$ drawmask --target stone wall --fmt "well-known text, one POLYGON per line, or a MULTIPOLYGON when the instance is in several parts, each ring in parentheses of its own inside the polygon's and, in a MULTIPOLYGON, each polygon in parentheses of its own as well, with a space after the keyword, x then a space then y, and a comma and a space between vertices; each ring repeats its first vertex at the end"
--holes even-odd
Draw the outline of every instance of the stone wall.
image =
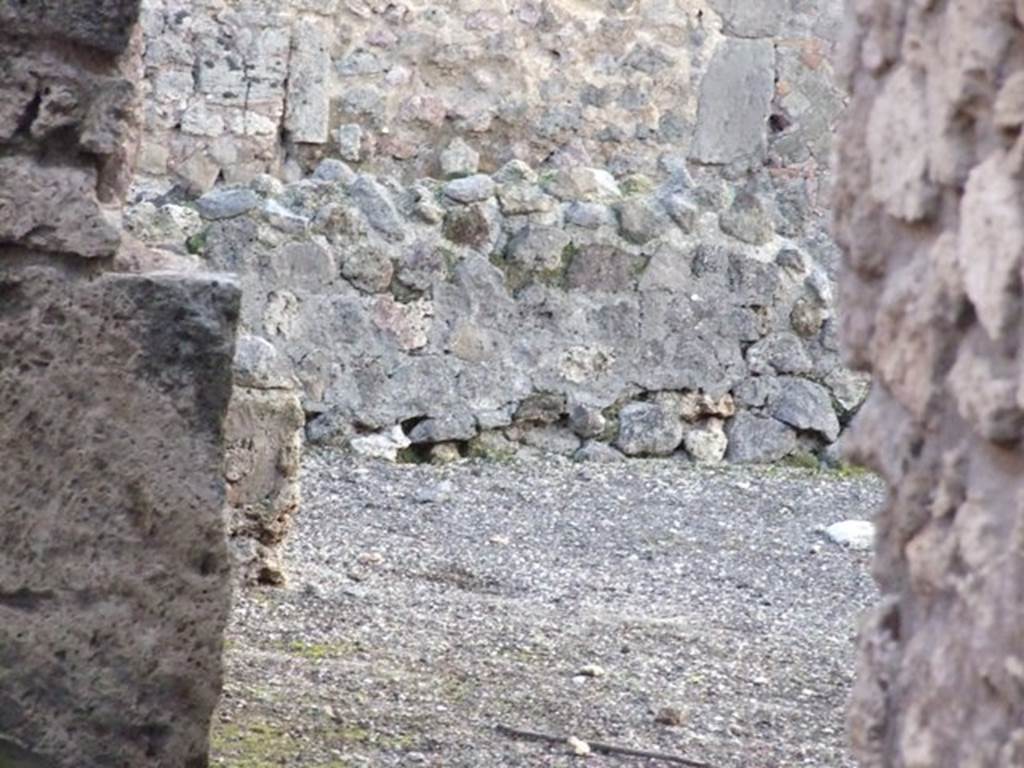
POLYGON ((147 123, 131 225, 141 238, 200 255, 213 267, 239 273, 248 289, 243 321, 248 332, 273 344, 300 386, 312 441, 343 443, 382 456, 504 455, 541 450, 595 458, 677 453, 698 460, 775 460, 793 454, 822 454, 866 394, 866 383, 838 363, 832 302, 837 253, 825 229, 822 205, 832 124, 843 104, 830 66, 839 2, 783 0, 754 4, 717 0, 383 3, 329 0, 277 2, 207 0, 187 8, 172 0, 146 2, 147 123))
POLYGON ((863 765, 900 768, 1009 767, 1024 765, 1024 458, 1021 447, 1024 407, 1021 360, 1022 259, 1024 255, 1024 3, 1006 0, 936 3, 863 1, 854 4, 843 63, 854 99, 840 136, 836 229, 847 256, 843 288, 843 332, 852 362, 873 372, 876 384, 851 436, 855 455, 880 471, 891 486, 889 503, 880 515, 875 572, 884 600, 862 630, 860 667, 851 720, 853 742, 863 765))
POLYGON ((423 180, 409 187, 355 172, 339 160, 325 161, 313 177, 286 186, 265 176, 250 186, 219 188, 198 199, 195 212, 182 206, 142 204, 129 213, 130 224, 140 236, 191 245, 215 269, 239 273, 245 290, 242 325, 274 347, 276 358, 301 384, 310 440, 350 445, 360 451, 394 459, 404 449, 411 456, 503 455, 544 451, 586 458, 680 455, 699 462, 776 460, 795 454, 822 454, 867 393, 867 381, 842 367, 836 348, 830 265, 799 238, 800 224, 754 188, 738 193, 712 174, 700 183, 682 171, 660 186, 634 175, 621 184, 605 171, 573 166, 539 174, 515 160, 493 175, 476 174, 476 154, 458 142, 443 154, 450 175, 467 174, 446 182, 423 180), (192 222, 186 227, 164 227, 173 220, 192 222))
POLYGON ((51 768, 86 766, 206 766, 209 719, 220 691, 222 633, 229 608, 229 563, 225 547, 222 420, 230 392, 234 335, 239 309, 239 289, 229 278, 171 271, 176 257, 151 253, 124 236, 120 224, 121 197, 131 176, 131 152, 139 134, 140 41, 134 32, 139 0, 45 0, 29 3, 0 0, 0 332, 0 552, 0 765, 51 768))
POLYGON ((389 2, 366 0, 144 0, 147 82, 146 138, 140 169, 156 179, 167 177, 191 189, 205 192, 217 179, 240 183, 265 170, 294 179, 326 156, 342 158, 363 170, 411 179, 439 175, 439 150, 457 136, 467 139, 480 151, 484 170, 494 171, 513 158, 535 166, 562 162, 606 168, 617 176, 675 166, 684 161, 745 167, 768 164, 813 177, 827 161, 830 127, 842 104, 828 64, 841 14, 842 0, 460 0, 389 2))

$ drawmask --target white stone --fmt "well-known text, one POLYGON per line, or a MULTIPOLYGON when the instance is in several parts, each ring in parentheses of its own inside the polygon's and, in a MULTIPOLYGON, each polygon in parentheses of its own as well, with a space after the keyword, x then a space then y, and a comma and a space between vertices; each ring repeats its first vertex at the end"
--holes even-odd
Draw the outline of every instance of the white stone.
POLYGON ((728 440, 724 430, 723 422, 719 419, 708 419, 700 424, 687 428, 683 439, 683 443, 689 456, 698 464, 720 464, 724 459, 728 446, 728 440))
POLYGON ((576 737, 572 736, 567 739, 567 743, 570 750, 571 754, 578 756, 585 756, 591 754, 592 751, 590 745, 586 742, 576 737))
POLYGON ((827 538, 834 543, 856 550, 869 550, 874 546, 875 532, 875 525, 869 521, 859 520, 846 520, 827 527, 824 531, 827 538))
POLYGON ((440 155, 440 164, 443 177, 450 179, 476 174, 479 168, 480 154, 460 138, 455 138, 440 155))
POLYGON ((352 451, 358 455, 368 458, 375 458, 396 463, 399 451, 410 446, 410 441, 405 435, 400 426, 396 426, 389 430, 369 435, 352 438, 350 445, 352 451))

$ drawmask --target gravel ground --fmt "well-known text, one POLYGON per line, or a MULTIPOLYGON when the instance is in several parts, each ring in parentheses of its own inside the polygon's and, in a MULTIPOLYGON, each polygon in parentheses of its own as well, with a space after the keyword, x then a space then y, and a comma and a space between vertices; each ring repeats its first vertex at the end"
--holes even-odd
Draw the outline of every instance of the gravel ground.
POLYGON ((853 644, 857 617, 874 598, 868 556, 825 541, 819 528, 844 519, 870 517, 884 496, 877 478, 793 469, 695 469, 674 461, 632 461, 602 466, 565 462, 462 463, 446 467, 360 462, 338 453, 313 452, 304 465, 304 506, 288 548, 290 586, 239 594, 228 641, 226 690, 214 732, 214 764, 248 768, 267 766, 471 766, 670 765, 656 759, 573 756, 565 743, 547 744, 513 739, 495 730, 501 724, 684 756, 720 768, 852 767, 845 750, 843 712, 853 670, 853 644))

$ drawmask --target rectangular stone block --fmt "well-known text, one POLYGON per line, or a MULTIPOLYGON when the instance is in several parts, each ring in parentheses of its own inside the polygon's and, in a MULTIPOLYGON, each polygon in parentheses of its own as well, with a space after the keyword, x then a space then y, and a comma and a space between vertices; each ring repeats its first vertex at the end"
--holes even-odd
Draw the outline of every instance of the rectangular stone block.
POLYGON ((229 541, 237 580, 246 584, 282 584, 286 578, 279 550, 289 530, 300 503, 299 474, 305 417, 297 391, 289 388, 262 389, 237 386, 233 392, 225 428, 227 443, 226 461, 227 495, 229 514, 229 541))
POLYGON ((223 420, 231 389, 231 366, 240 292, 223 277, 159 273, 74 279, 59 269, 42 268, 0 269, 0 667, 0 765, 57 768, 198 768, 207 765, 209 721, 220 691, 222 635, 229 611, 230 583, 224 521, 223 420))
POLYGON ((768 120, 774 91, 775 57, 773 41, 768 40, 727 39, 718 46, 701 84, 697 123, 689 155, 698 162, 723 164, 746 159, 755 160, 763 158, 766 150, 768 120))
POLYGON ((291 62, 288 86, 285 126, 295 142, 322 144, 328 140, 329 110, 329 81, 331 60, 327 30, 323 23, 311 18, 298 20, 293 29, 291 62))

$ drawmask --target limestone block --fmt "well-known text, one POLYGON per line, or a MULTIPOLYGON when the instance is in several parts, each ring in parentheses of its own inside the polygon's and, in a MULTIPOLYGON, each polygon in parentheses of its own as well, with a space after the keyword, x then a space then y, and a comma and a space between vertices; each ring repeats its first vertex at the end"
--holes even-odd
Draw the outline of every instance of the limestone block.
POLYGON ((252 387, 236 387, 233 391, 225 425, 227 447, 225 468, 229 516, 229 540, 237 579, 244 583, 279 584, 284 581, 284 570, 278 550, 288 532, 300 501, 299 472, 305 416, 296 390, 288 388, 260 389, 252 387))
POLYGON ((42 267, 0 271, 0 507, 3 511, 0 568, 0 763, 58 768, 207 765, 208 722, 220 692, 222 635, 229 609, 230 579, 223 518, 222 421, 231 389, 231 360, 239 290, 226 278, 160 273, 145 275, 109 274, 89 280, 69 280, 62 271, 42 267))
POLYGON ((329 102, 330 46, 327 29, 321 21, 310 18, 302 18, 296 23, 293 30, 285 122, 285 127, 295 142, 321 144, 327 142, 329 125, 329 102))
POLYGON ((742 159, 755 160, 763 158, 766 148, 766 130, 774 88, 775 49, 770 41, 726 39, 718 47, 702 81, 696 127, 689 155, 695 160, 706 163, 728 163, 742 159))

